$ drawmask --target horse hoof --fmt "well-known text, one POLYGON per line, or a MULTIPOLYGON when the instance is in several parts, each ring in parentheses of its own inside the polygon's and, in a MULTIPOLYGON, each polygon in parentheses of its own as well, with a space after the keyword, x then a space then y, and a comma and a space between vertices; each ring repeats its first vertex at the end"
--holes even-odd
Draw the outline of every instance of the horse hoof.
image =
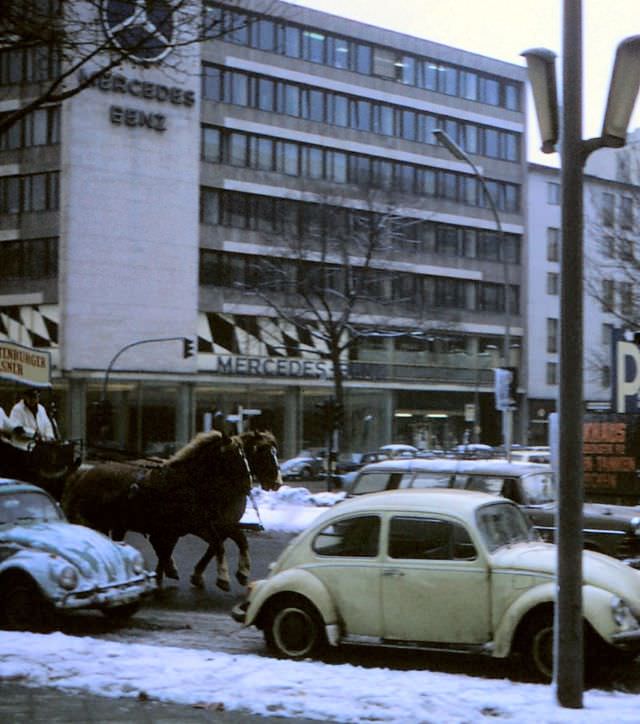
POLYGON ((194 574, 190 577, 190 581, 193 586, 199 588, 204 588, 204 583, 202 577, 194 574))
POLYGON ((248 577, 246 574, 239 572, 236 573, 236 578, 240 585, 245 586, 247 585, 248 581, 248 577))
POLYGON ((218 578, 216 582, 217 587, 226 592, 230 592, 230 584, 228 580, 218 578))

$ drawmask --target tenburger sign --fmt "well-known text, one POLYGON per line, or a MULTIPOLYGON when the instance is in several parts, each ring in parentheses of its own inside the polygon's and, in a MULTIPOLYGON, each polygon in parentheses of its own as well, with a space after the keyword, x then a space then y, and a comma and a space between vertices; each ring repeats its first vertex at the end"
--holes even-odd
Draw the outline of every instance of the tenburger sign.
POLYGON ((50 386, 51 363, 49 353, 35 350, 12 342, 0 340, 0 379, 15 381, 33 386, 42 387, 50 386))

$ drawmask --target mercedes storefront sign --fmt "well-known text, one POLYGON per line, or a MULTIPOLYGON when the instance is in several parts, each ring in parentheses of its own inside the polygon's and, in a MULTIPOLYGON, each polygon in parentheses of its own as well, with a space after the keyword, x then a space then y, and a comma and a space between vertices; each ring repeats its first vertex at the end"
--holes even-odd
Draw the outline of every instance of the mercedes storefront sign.
POLYGON ((174 29, 173 9, 171 0, 103 0, 101 14, 105 32, 112 43, 127 54, 130 59, 142 63, 158 63, 169 53, 173 41, 174 29))

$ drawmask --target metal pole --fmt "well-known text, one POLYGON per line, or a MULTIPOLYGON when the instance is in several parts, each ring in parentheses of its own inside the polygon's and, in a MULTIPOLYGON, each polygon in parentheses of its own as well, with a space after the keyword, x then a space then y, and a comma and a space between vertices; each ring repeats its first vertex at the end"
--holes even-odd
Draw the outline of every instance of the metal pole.
POLYGON ((583 473, 582 469, 583 359, 583 178, 582 121, 582 15, 581 0, 564 0, 563 41, 562 200, 561 308, 560 318, 559 479, 557 596, 555 609, 554 646, 556 697, 561 707, 582 708, 583 678, 582 555, 583 473))

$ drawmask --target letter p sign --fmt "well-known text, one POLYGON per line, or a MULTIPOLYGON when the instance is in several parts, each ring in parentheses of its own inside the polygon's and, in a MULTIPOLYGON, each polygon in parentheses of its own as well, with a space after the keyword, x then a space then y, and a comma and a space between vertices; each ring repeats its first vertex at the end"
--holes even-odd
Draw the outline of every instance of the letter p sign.
POLYGON ((640 348, 633 342, 619 340, 616 344, 616 355, 617 359, 616 370, 616 413, 637 412, 637 395, 640 390, 640 348))

